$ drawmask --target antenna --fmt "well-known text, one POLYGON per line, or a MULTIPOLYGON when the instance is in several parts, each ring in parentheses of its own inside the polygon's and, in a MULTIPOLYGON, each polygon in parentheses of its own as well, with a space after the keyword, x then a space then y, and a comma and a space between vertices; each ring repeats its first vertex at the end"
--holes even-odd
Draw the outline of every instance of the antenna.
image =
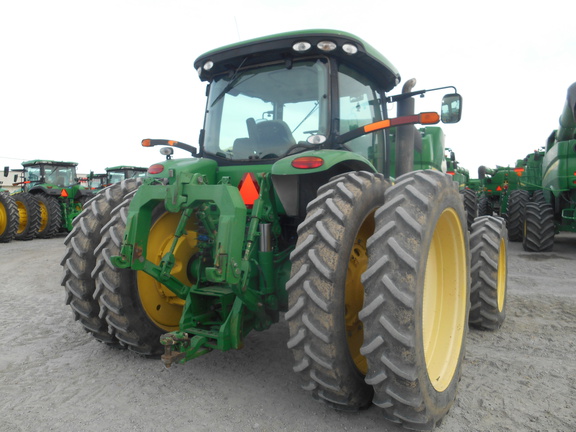
POLYGON ((238 24, 236 17, 235 15, 234 18, 238 39, 238 41, 241 41, 242 40, 240 34, 238 24))

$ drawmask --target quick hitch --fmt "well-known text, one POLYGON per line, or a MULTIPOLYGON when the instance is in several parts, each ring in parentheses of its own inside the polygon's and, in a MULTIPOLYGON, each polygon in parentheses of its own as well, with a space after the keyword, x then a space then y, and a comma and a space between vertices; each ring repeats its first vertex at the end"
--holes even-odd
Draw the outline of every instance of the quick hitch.
POLYGON ((165 346, 165 353, 160 357, 166 368, 170 368, 173 363, 177 363, 182 364, 191 359, 198 357, 211 351, 211 349, 205 346, 205 345, 209 339, 203 336, 195 336, 191 338, 187 333, 181 332, 173 332, 162 335, 160 338, 160 343, 165 346))

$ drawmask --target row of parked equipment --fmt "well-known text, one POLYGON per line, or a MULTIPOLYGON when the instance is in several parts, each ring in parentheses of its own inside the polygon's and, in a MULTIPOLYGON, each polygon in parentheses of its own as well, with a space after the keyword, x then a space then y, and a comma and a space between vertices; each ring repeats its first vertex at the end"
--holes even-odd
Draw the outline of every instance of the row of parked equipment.
POLYGON ((478 167, 478 179, 469 179, 465 186, 477 195, 477 215, 499 215, 507 221, 509 241, 523 242, 523 247, 526 251, 535 252, 549 251, 553 248, 555 235, 560 232, 576 232, 576 82, 568 88, 565 104, 560 117, 558 128, 552 131, 544 146, 517 160, 514 166, 498 166, 494 168, 478 167))
MULTIPOLYGON (((71 232, 73 219, 80 214, 84 203, 100 190, 112 184, 128 178, 146 175, 147 168, 128 166, 118 166, 106 168, 106 174, 91 174, 86 178, 78 178, 76 171, 77 163, 48 160, 33 160, 22 163, 23 168, 20 174, 14 174, 13 185, 20 188, 12 193, 4 189, 0 189, 0 244, 14 240, 30 240, 36 238, 52 238, 60 231, 71 232)), ((8 177, 9 167, 4 168, 4 177, 8 177)))

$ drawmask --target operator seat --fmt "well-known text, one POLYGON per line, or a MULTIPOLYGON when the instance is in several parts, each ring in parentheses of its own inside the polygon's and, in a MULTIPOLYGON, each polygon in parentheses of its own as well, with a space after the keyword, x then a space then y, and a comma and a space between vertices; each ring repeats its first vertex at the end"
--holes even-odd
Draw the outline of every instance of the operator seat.
POLYGON ((256 123, 256 125, 258 136, 259 152, 261 157, 265 156, 269 154, 281 155, 291 146, 297 144, 288 125, 283 120, 270 120, 256 123))
POLYGON ((296 144, 295 140, 288 125, 283 120, 270 120, 268 121, 262 121, 254 124, 254 132, 250 138, 239 138, 234 141, 233 148, 234 159, 262 158, 268 155, 274 155, 279 156, 285 153, 288 148, 296 144))

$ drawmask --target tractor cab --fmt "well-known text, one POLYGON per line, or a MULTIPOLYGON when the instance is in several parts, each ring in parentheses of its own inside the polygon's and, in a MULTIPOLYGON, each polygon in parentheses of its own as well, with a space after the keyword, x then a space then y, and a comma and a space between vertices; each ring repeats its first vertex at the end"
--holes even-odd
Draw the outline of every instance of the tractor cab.
POLYGON ((37 185, 44 184, 51 188, 66 188, 78 184, 76 169, 77 163, 73 162, 60 162, 44 160, 35 160, 22 163, 24 169, 23 173, 24 179, 23 188, 27 191, 37 185))
MULTIPOLYGON (((360 38, 347 33, 330 30, 312 30, 304 32, 283 33, 270 38, 253 40, 223 47, 203 54, 194 62, 201 80, 208 82, 206 112, 204 126, 200 136, 200 156, 214 160, 220 165, 270 164, 288 156, 314 150, 348 150, 360 156, 359 168, 386 173, 395 143, 387 133, 387 128, 396 125, 388 123, 388 103, 396 102, 403 103, 415 94, 423 96, 426 90, 390 97, 384 95, 400 82, 400 75, 394 66, 381 54, 360 38)), ((442 121, 449 123, 460 121, 461 99, 457 93, 446 96, 442 109, 442 121)), ((436 112, 427 117, 413 116, 399 120, 397 124, 437 124, 440 119, 436 112)), ((181 147, 176 141, 144 140, 144 146, 166 144, 181 147)))

